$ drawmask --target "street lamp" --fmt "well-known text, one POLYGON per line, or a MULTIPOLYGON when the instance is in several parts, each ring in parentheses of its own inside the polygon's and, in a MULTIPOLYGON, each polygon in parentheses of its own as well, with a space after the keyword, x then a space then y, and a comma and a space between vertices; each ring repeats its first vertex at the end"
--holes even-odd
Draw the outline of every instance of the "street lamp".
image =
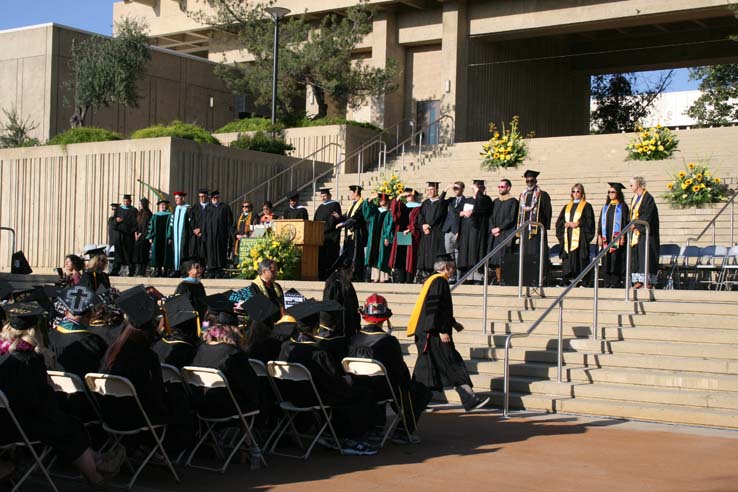
POLYGON ((284 17, 290 13, 289 9, 281 7, 272 6, 265 9, 265 10, 271 17, 274 23, 273 65, 272 103, 271 110, 271 121, 273 129, 273 137, 275 132, 274 127, 276 121, 276 109, 277 87, 278 65, 279 30, 279 21, 284 17))

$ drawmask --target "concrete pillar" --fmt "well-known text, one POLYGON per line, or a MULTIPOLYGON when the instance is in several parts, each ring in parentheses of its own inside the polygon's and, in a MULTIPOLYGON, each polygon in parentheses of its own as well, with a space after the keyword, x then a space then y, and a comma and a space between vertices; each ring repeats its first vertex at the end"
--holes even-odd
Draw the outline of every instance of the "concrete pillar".
MULTIPOLYGON (((469 26, 466 1, 462 0, 443 2, 442 27, 442 56, 439 62, 443 64, 443 77, 441 82, 443 86, 443 95, 441 101, 441 114, 450 114, 455 120, 455 140, 463 140, 466 133, 467 105, 468 42, 469 26)), ((452 132, 450 121, 445 121, 442 127, 444 132, 452 132)))
POLYGON ((372 57, 368 62, 375 67, 383 68, 387 66, 389 60, 395 60, 399 69, 397 77, 397 91, 382 97, 374 98, 371 102, 371 122, 381 127, 386 128, 399 122, 406 116, 403 112, 404 90, 405 50, 398 42, 398 31, 396 13, 391 11, 380 11, 375 13, 373 21, 372 44, 372 57))

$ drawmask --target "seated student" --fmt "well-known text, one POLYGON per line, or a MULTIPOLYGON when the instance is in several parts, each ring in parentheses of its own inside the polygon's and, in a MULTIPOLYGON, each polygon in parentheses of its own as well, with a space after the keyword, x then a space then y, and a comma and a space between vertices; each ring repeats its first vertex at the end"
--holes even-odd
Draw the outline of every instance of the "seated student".
MULTIPOLYGON (((105 253, 99 252, 98 254, 96 249, 93 256, 93 251, 88 252, 90 255, 90 260, 88 261, 86 270, 82 275, 78 285, 84 285, 94 292, 101 286, 103 286, 108 289, 111 289, 110 279, 106 271, 108 266, 108 259, 105 253)), ((102 248, 98 251, 105 251, 102 248)))
POLYGON ((187 295, 177 295, 167 300, 164 306, 169 331, 163 335, 161 339, 153 345, 152 350, 158 355, 160 362, 171 365, 179 369, 191 363, 196 353, 200 342, 201 326, 199 315, 190 302, 187 295))
POLYGON ((79 285, 68 287, 59 295, 58 300, 64 308, 64 318, 55 323, 49 335, 50 347, 55 355, 58 365, 63 371, 72 373, 83 379, 87 373, 96 372, 100 365, 101 360, 107 349, 108 345, 102 337, 90 331, 89 326, 92 309, 100 303, 100 298, 86 286, 79 285))
POLYGON ((74 254, 70 254, 65 257, 63 272, 63 283, 65 286, 76 285, 80 282, 84 268, 84 261, 78 256, 74 254))
MULTIPOLYGON (((86 432, 81 422, 61 410, 54 395, 54 391, 48 382, 47 365, 52 358, 43 341, 45 328, 43 318, 44 312, 37 302, 3 305, 7 320, 0 333, 0 388, 5 394, 17 419, 31 441, 37 440, 49 445, 62 460, 72 463, 85 477, 92 490, 109 490, 111 475, 116 474, 125 460, 125 450, 119 446, 107 453, 99 455, 91 449, 86 432)), ((0 445, 20 440, 14 425, 6 415, 0 418, 0 445)))
POLYGON ((185 294, 189 297, 189 301, 198 313, 201 320, 204 320, 207 309, 206 292, 201 280, 204 272, 204 266, 198 259, 189 259, 184 261, 182 266, 183 272, 187 275, 177 287, 173 295, 180 295, 185 294))
MULTIPOLYGON (((363 441, 374 427, 376 418, 376 406, 374 397, 370 389, 365 386, 353 385, 350 377, 342 375, 342 370, 331 355, 318 344, 312 334, 319 321, 319 306, 316 311, 310 315, 306 309, 304 316, 294 316, 298 319, 297 334, 283 343, 279 360, 289 362, 302 364, 309 370, 323 403, 333 407, 333 415, 332 422, 338 436, 342 441, 343 453, 351 455, 376 455, 376 450, 363 441)), ((303 384, 280 381, 279 385, 284 397, 298 405, 311 405, 316 403, 311 388, 303 384)), ((328 440, 322 440, 327 447, 333 444, 328 440)), ((304 301, 320 304, 315 301, 304 301)))
MULTIPOLYGON (((403 420, 410 434, 409 439, 405 432, 398 428, 392 440, 397 443, 419 443, 419 439, 415 434, 417 422, 431 398, 431 391, 420 383, 412 381, 409 370, 405 362, 399 340, 383 330, 383 325, 392 315, 385 298, 377 294, 373 294, 366 299, 361 315, 367 323, 350 341, 349 356, 376 360, 384 365, 396 396, 402 405, 403 420)), ((358 378, 356 383, 369 385, 378 399, 391 397, 385 378, 358 378)))
POLYGON ((101 287, 97 292, 103 301, 94 307, 91 312, 90 317, 89 330, 98 335, 109 345, 113 343, 118 338, 124 327, 124 320, 123 315, 110 297, 110 291, 101 287))

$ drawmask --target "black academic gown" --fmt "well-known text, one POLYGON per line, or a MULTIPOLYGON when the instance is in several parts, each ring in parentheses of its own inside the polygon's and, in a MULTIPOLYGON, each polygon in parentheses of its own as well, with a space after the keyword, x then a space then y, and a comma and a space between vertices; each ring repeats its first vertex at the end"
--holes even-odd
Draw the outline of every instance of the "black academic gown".
MULTIPOLYGON (((9 400, 12 410, 31 442, 37 440, 47 444, 66 462, 70 462, 78 458, 90 444, 85 430, 81 421, 62 410, 52 388, 49 384, 47 369, 42 356, 32 351, 18 351, 0 355, 0 388, 9 400)), ((22 440, 10 418, 3 409, 0 413, 0 445, 17 442, 22 440)))
POLYGON ((120 222, 115 221, 115 229, 117 233, 115 243, 113 243, 115 254, 115 263, 119 265, 129 265, 133 263, 133 254, 135 238, 134 233, 137 228, 137 209, 133 206, 125 208, 121 206, 117 208, 114 217, 124 219, 120 222))
MULTIPOLYGON (((489 223, 489 234, 488 252, 490 252, 512 234, 516 228, 516 221, 518 213, 518 200, 510 195, 507 199, 501 200, 500 198, 494 199, 492 213, 489 223), (497 237, 491 234, 491 230, 495 228, 500 228, 500 233, 497 237)), ((515 240, 513 240, 490 258, 490 264, 496 266, 501 265, 503 256, 512 252, 515 240)))
POLYGON ((323 313, 322 316, 326 316, 334 322, 334 329, 337 334, 345 336, 349 339, 361 328, 361 318, 359 312, 359 303, 356 292, 353 285, 350 280, 346 280, 342 278, 341 270, 331 273, 331 275, 325 282, 323 293, 323 300, 332 300, 339 303, 344 307, 343 311, 331 313, 323 313))
POLYGON ((221 202, 218 206, 212 205, 205 210, 205 220, 204 235, 206 243, 207 261, 207 269, 219 270, 224 269, 227 265, 228 254, 231 249, 233 232, 233 215, 230 206, 221 202))
POLYGON ((153 345, 152 349, 157 355, 161 363, 173 366, 180 370, 185 366, 191 365, 197 351, 198 341, 191 337, 185 336, 180 333, 173 333, 164 337, 153 345))
POLYGON ((447 207, 444 191, 438 199, 434 201, 427 199, 421 205, 419 214, 417 218, 417 228, 420 232, 420 238, 418 250, 416 267, 418 271, 422 271, 427 274, 433 272, 434 268, 434 264, 438 255, 445 253, 445 248, 443 228, 447 212, 447 207), (430 233, 426 235, 423 229, 423 224, 428 224, 431 228, 430 233))
POLYGON ((458 265, 459 269, 465 271, 471 268, 479 262, 487 254, 487 244, 489 236, 489 218, 492 213, 493 205, 492 199, 488 196, 478 191, 476 195, 473 199, 467 199, 465 203, 470 203, 474 204, 474 208, 470 217, 461 217, 460 233, 458 241, 458 248, 459 252, 458 265))
POLYGON ((137 265, 147 266, 149 261, 150 245, 148 241, 147 236, 149 225, 152 215, 151 211, 148 211, 143 209, 139 212, 140 216, 137 221, 136 233, 140 234, 137 240, 135 240, 134 247, 133 262, 137 265))
POLYGON ((200 320, 203 320, 208 308, 206 298, 206 292, 203 283, 198 281, 199 282, 182 281, 175 290, 174 295, 187 295, 192 305, 198 313, 200 320))
POLYGON ((338 257, 340 252, 340 231, 336 227, 340 220, 333 217, 334 212, 341 216, 341 208, 338 202, 331 200, 320 205, 316 210, 314 216, 314 221, 324 221, 324 241, 322 246, 319 250, 318 264, 319 276, 319 280, 325 280, 331 273, 330 268, 338 257))
POLYGON ((107 223, 108 229, 108 244, 113 245, 117 243, 119 234, 116 227, 117 224, 115 219, 116 215, 111 215, 113 216, 108 217, 107 223))
POLYGON ((190 218, 192 229, 200 229, 201 235, 197 236, 193 234, 192 238, 193 242, 193 256, 194 256, 204 262, 207 258, 207 249, 206 240, 204 236, 205 232, 207 213, 206 213, 211 206, 209 202, 204 207, 199 202, 191 207, 190 218))
POLYGON ((88 328, 67 320, 61 320, 49 333, 49 345, 55 356, 58 365, 63 371, 75 374, 83 380, 87 373, 96 372, 107 349, 108 345, 103 338, 93 332, 88 328))
POLYGON ((105 272, 94 272, 87 270, 82 274, 80 281, 78 285, 86 286, 95 293, 99 287, 103 286, 107 289, 111 288, 110 280, 108 274, 105 272))
POLYGON ((363 198, 353 202, 347 213, 340 218, 344 225, 345 234, 342 253, 343 257, 352 258, 354 269, 353 279, 360 282, 365 280, 364 276, 365 270, 365 253, 367 242, 367 225, 362 212, 363 198))
MULTIPOLYGON (((639 224, 635 227, 640 233, 637 245, 631 247, 631 273, 644 275, 645 268, 646 254, 648 254, 649 262, 649 274, 653 276, 657 275, 659 263, 660 233, 659 216, 657 207, 654 199, 650 192, 644 191, 640 198, 643 202, 638 210, 638 219, 645 221, 649 224, 649 240, 647 244, 645 239, 646 231, 645 226, 639 224)), ((632 216, 636 202, 635 196, 631 204, 631 214, 632 216)), ((631 220, 637 217, 631 216, 631 220)))
POLYGON ((594 221, 594 213, 591 204, 587 202, 584 207, 579 223, 579 244, 577 248, 568 252, 565 251, 565 238, 571 243, 575 229, 565 228, 565 222, 571 222, 574 218, 578 204, 573 204, 567 217, 565 205, 562 209, 556 223, 556 234, 561 248, 559 256, 562 261, 562 271, 564 276, 571 279, 577 276, 590 262, 590 250, 589 246, 595 235, 596 228, 594 221))
POLYGON ((453 340, 453 327, 455 320, 453 313, 453 303, 448 282, 444 277, 440 276, 432 280, 423 304, 414 336, 418 354, 416 363, 414 368, 413 379, 431 389, 439 391, 448 387, 454 387, 466 384, 472 386, 471 380, 469 376, 463 359, 456 349, 453 340), (451 336, 451 342, 443 343, 440 338, 441 332, 451 336))
MULTIPOLYGON (((242 412, 246 413, 259 408, 259 382, 258 377, 251 367, 248 354, 237 347, 226 343, 212 344, 203 343, 199 347, 192 363, 193 366, 217 369, 223 373, 242 412)), ((237 412, 225 388, 215 388, 203 393, 201 389, 193 389, 193 406, 199 414, 206 417, 217 418, 236 414, 237 412)))
MULTIPOLYGON (((334 411, 332 421, 337 434, 343 438, 361 439, 374 425, 376 417, 374 396, 370 389, 359 385, 351 385, 343 378, 341 365, 311 337, 301 334, 283 343, 278 360, 302 364, 309 370, 316 388, 324 404, 333 406, 334 411)), ((311 389, 302 382, 277 381, 283 396, 297 405, 312 405, 316 403, 311 389)))
POLYGON ((290 207, 285 211, 283 219, 298 220, 308 220, 308 214, 307 209, 303 206, 299 206, 295 208, 290 207))
MULTIPOLYGON (((551 225, 552 210, 550 197, 547 192, 540 190, 540 195, 538 201, 538 212, 537 221, 543 224, 543 231, 539 227, 537 233, 533 230, 526 230, 521 233, 522 240, 524 241, 524 253, 527 257, 540 258, 540 234, 543 234, 543 239, 544 285, 548 273, 550 261, 549 258, 549 250, 547 232, 551 225)), ((525 190, 520 206, 530 207, 533 200, 534 194, 525 190)), ((518 225, 530 220, 532 215, 532 210, 521 210, 518 225)), ((532 278, 537 278, 539 274, 535 273, 532 278)))
MULTIPOLYGON (((605 279, 605 287, 617 287, 621 285, 624 279, 626 264, 627 247, 626 236, 623 236, 623 247, 619 246, 603 257, 603 263, 601 268, 604 273, 605 279)), ((607 245, 614 238, 616 220, 617 204, 603 207, 598 224, 598 237, 603 237, 603 246, 607 245)), ((619 230, 621 235, 625 235, 626 231, 623 229, 629 221, 629 206, 625 203, 621 203, 619 230)))

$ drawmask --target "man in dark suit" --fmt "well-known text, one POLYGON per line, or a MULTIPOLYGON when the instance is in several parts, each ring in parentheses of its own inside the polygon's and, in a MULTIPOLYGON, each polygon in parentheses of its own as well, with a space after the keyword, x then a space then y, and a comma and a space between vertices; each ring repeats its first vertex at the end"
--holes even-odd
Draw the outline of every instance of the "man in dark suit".
POLYGON ((453 194, 446 200, 448 212, 444 223, 442 227, 444 234, 444 243, 446 253, 453 255, 455 261, 458 261, 458 242, 461 222, 459 213, 463 210, 465 200, 464 193, 465 185, 461 180, 448 185, 446 189, 446 195, 449 196, 449 190, 453 189, 453 194))

